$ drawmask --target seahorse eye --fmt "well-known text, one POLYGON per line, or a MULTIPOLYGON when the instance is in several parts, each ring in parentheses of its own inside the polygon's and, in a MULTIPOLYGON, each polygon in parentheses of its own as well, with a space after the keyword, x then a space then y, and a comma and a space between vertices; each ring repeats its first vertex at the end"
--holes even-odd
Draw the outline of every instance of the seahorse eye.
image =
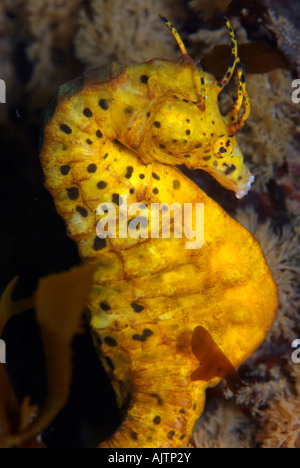
POLYGON ((223 136, 216 141, 214 145, 214 152, 217 157, 226 157, 230 156, 233 152, 234 148, 234 146, 230 138, 226 138, 226 136, 223 136))

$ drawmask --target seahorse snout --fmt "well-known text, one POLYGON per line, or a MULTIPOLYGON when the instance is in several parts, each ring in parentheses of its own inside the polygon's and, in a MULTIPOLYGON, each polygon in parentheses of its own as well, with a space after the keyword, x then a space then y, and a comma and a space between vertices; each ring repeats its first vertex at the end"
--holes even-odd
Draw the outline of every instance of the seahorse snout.
POLYGON ((224 187, 229 190, 233 191, 238 199, 242 198, 247 195, 255 179, 245 164, 242 153, 237 143, 232 153, 232 154, 225 158, 218 157, 215 161, 218 164, 211 164, 207 171, 224 187))

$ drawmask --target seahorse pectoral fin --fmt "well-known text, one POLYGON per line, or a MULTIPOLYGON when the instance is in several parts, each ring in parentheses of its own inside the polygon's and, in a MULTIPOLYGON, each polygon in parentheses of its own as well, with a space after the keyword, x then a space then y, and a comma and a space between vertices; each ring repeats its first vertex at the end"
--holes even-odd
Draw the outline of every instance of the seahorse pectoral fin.
POLYGON ((208 331, 200 325, 194 329, 191 344, 192 350, 202 367, 199 367, 191 374, 190 379, 194 381, 202 380, 207 382, 217 377, 224 379, 227 381, 230 387, 236 387, 241 384, 241 380, 235 368, 216 343, 208 331))

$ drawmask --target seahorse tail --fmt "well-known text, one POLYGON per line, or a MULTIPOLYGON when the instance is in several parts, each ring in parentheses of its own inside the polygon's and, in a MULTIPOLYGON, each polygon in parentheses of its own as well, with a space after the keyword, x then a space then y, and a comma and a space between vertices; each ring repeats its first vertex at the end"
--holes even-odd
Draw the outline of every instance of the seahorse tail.
POLYGON ((191 382, 189 376, 194 368, 194 364, 185 365, 182 367, 174 363, 175 359, 170 356, 167 360, 162 357, 151 364, 134 371, 131 393, 130 404, 126 418, 118 430, 106 441, 101 444, 99 448, 179 448, 189 442, 196 420, 203 411, 205 400, 205 389, 208 383, 202 382, 191 382))

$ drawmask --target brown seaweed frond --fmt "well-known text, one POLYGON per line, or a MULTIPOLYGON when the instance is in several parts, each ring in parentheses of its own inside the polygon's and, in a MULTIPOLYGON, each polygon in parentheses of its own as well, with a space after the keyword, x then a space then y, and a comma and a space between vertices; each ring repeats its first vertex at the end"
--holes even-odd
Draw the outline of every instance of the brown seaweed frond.
POLYGON ((74 267, 68 272, 49 276, 41 279, 34 297, 29 301, 13 303, 11 297, 16 280, 12 281, 6 290, 1 300, 0 309, 0 335, 7 320, 14 315, 22 312, 33 306, 36 310, 36 318, 41 334, 47 369, 47 397, 43 406, 40 410, 31 406, 29 396, 19 404, 10 385, 5 365, 1 365, 0 408, 0 447, 24 446, 28 441, 34 441, 38 433, 49 425, 66 403, 70 392, 72 372, 72 345, 74 337, 84 332, 82 316, 85 304, 93 282, 94 267, 90 266, 74 267))

